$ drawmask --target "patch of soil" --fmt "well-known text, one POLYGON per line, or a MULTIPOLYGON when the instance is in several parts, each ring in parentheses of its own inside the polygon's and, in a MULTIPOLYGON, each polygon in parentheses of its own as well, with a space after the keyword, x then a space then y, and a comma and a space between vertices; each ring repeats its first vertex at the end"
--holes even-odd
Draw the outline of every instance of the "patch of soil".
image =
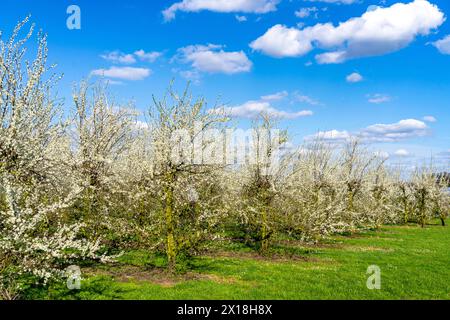
POLYGON ((325 248, 323 249, 334 248, 341 248, 343 244, 339 243, 320 242, 316 243, 308 243, 300 241, 292 240, 282 240, 277 242, 279 242, 279 243, 287 246, 294 247, 309 249, 318 249, 325 248))
POLYGON ((343 246, 342 249, 345 250, 355 252, 393 252, 394 250, 392 249, 379 247, 367 246, 343 246))
POLYGON ((208 254, 208 257, 213 258, 226 258, 247 259, 260 261, 275 262, 285 262, 300 261, 309 262, 320 261, 320 259, 313 257, 309 257, 301 255, 293 254, 270 253, 266 255, 262 255, 255 252, 240 252, 222 251, 218 251, 213 253, 208 254))
POLYGON ((153 268, 155 269, 146 269, 133 266, 121 266, 119 267, 113 267, 107 270, 103 269, 93 269, 87 268, 82 270, 84 274, 91 275, 104 275, 113 277, 116 281, 123 282, 148 282, 159 285, 163 287, 172 287, 183 282, 193 280, 209 280, 223 284, 237 283, 237 280, 231 277, 223 277, 212 274, 205 274, 190 272, 179 274, 171 273, 163 269, 153 268))

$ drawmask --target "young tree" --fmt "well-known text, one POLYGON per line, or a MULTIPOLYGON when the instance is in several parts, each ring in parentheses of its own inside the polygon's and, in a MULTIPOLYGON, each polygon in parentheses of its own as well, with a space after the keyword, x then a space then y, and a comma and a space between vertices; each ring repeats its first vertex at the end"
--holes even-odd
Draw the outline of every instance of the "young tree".
POLYGON ((434 216, 440 219, 442 226, 446 226, 445 221, 449 215, 450 207, 450 196, 446 190, 446 186, 438 182, 431 190, 430 194, 433 205, 433 209, 434 216))
POLYGON ((221 149, 220 140, 216 141, 205 135, 213 129, 218 130, 227 119, 220 113, 207 111, 204 99, 194 100, 188 88, 180 95, 176 94, 171 85, 166 96, 160 101, 154 99, 154 105, 149 111, 149 120, 148 125, 150 133, 151 157, 150 156, 151 170, 150 175, 155 185, 155 197, 159 199, 162 205, 163 213, 163 230, 161 234, 165 236, 165 246, 169 268, 173 270, 180 252, 192 243, 188 238, 195 235, 199 237, 198 228, 207 228, 208 223, 212 221, 211 216, 215 216, 219 208, 208 210, 194 204, 207 200, 201 197, 202 192, 196 189, 201 185, 207 188, 214 183, 214 173, 223 168, 223 163, 218 164, 205 162, 204 152, 209 144, 218 143, 217 150, 221 149), (197 208, 192 213, 191 218, 186 221, 183 217, 186 206, 197 208), (187 221, 191 229, 185 227, 187 221))
MULTIPOLYGON (((281 187, 285 162, 279 149, 287 140, 286 132, 275 128, 274 121, 268 114, 262 114, 254 121, 252 129, 247 132, 247 137, 234 137, 243 143, 238 146, 240 154, 240 163, 229 172, 231 176, 230 181, 231 192, 235 195, 229 200, 230 204, 229 210, 234 213, 233 217, 238 220, 239 232, 245 236, 247 242, 253 241, 261 253, 267 253, 270 245, 270 241, 280 222, 280 213, 275 206, 281 187), (246 138, 250 139, 248 144, 244 143, 246 138)), ((234 132, 239 136, 239 130, 234 132)))
POLYGON ((123 189, 127 188, 121 181, 121 176, 117 174, 119 165, 124 163, 120 161, 125 157, 137 134, 136 119, 136 112, 131 104, 124 107, 117 105, 108 93, 106 86, 101 83, 91 88, 85 80, 73 95, 74 105, 74 112, 72 133, 74 166, 75 170, 79 175, 82 182, 83 194, 79 208, 92 229, 94 238, 99 235, 101 226, 108 227, 113 209, 121 199, 119 195, 123 189))
POLYGON ((394 181, 390 178, 391 174, 386 168, 385 165, 387 158, 378 157, 374 161, 374 165, 369 174, 369 180, 367 183, 367 190, 363 191, 366 193, 367 203, 365 212, 367 225, 372 227, 379 228, 382 224, 396 222, 395 206, 393 202, 394 192, 394 181))
POLYGON ((355 225, 360 225, 364 223, 364 204, 359 199, 364 196, 364 187, 366 186, 368 177, 374 163, 378 156, 375 154, 369 152, 361 147, 361 142, 355 139, 349 142, 348 142, 343 151, 340 168, 339 178, 347 192, 346 201, 346 217, 347 221, 355 225))
POLYGON ((292 159, 292 172, 288 175, 283 191, 283 201, 280 209, 284 212, 286 228, 291 234, 305 241, 318 241, 322 238, 336 232, 346 231, 348 226, 343 220, 343 212, 346 210, 342 200, 344 198, 343 191, 344 190, 337 179, 339 164, 336 159, 336 155, 330 145, 320 140, 315 140, 306 144, 299 149, 294 159, 292 159))
POLYGON ((412 184, 412 189, 414 200, 413 211, 413 215, 416 221, 423 227, 429 219, 439 218, 443 227, 445 224, 445 220, 448 215, 449 206, 449 195, 446 188, 447 181, 436 179, 436 176, 433 172, 433 165, 418 168, 413 172, 411 180, 412 184))
POLYGON ((436 186, 436 181, 432 173, 432 167, 424 167, 422 168, 417 168, 413 173, 412 180, 414 200, 414 208, 413 206, 414 217, 418 224, 423 228, 428 220, 434 217, 434 211, 433 211, 435 204, 432 199, 432 191, 436 186))
POLYGON ((398 186, 400 193, 399 199, 403 207, 403 221, 405 224, 408 223, 409 219, 410 218, 412 209, 411 208, 411 193, 410 186, 407 182, 403 181, 401 181, 398 186))

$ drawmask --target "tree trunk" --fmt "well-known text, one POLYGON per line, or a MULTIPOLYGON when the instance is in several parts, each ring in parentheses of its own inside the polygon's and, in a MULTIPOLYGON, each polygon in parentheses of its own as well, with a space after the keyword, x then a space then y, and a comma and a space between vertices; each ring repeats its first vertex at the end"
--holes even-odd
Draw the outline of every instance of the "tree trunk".
POLYGON ((425 192, 424 190, 420 190, 420 198, 419 207, 420 217, 421 227, 424 228, 425 224, 426 215, 425 198, 425 192))
POLYGON ((267 210, 265 207, 262 211, 261 218, 262 218, 262 222, 261 239, 262 237, 261 244, 261 252, 263 253, 267 252, 269 245, 268 233, 267 226, 267 210))
POLYGON ((348 193, 348 201, 347 208, 348 212, 353 212, 354 202, 354 195, 353 191, 350 190, 348 193))
POLYGON ((445 219, 441 217, 440 219, 441 221, 441 225, 444 226, 445 226, 445 219))
POLYGON ((405 207, 404 222, 406 224, 408 224, 409 218, 408 211, 405 207))
POLYGON ((404 223, 407 224, 409 220, 409 215, 408 204, 406 199, 403 200, 404 204, 404 223))
POLYGON ((174 203, 173 196, 173 190, 172 183, 173 179, 170 175, 168 181, 167 180, 168 185, 165 192, 166 193, 165 214, 166 223, 167 239, 167 246, 166 251, 168 260, 168 264, 169 270, 174 270, 176 265, 176 248, 174 230, 174 226, 173 207, 174 203))

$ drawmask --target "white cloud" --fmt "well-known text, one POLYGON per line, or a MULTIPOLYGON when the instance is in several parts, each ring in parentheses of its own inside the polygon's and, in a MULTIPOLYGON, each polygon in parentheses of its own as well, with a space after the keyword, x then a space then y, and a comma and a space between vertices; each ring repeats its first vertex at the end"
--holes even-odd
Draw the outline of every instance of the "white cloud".
POLYGON ((320 103, 320 102, 306 95, 302 94, 298 92, 294 92, 294 100, 298 102, 306 103, 312 105, 319 105, 320 103))
POLYGON ((260 51, 270 56, 278 58, 287 57, 295 57, 304 55, 312 50, 313 46, 310 40, 306 38, 304 34, 299 29, 293 28, 289 28, 283 25, 279 24, 272 27, 262 36, 250 43, 250 47, 255 50, 260 51))
POLYGON ((201 77, 200 74, 197 70, 183 70, 179 72, 182 77, 189 80, 194 81, 194 83, 198 83, 201 77))
POLYGON ((366 143, 375 143, 394 142, 426 136, 428 133, 428 127, 424 122, 414 119, 407 119, 391 124, 375 124, 367 127, 357 132, 352 132, 335 130, 325 131, 320 131, 316 134, 305 137, 305 140, 311 140, 319 138, 329 143, 343 143, 348 141, 353 138, 357 138, 366 143))
POLYGON ((376 142, 393 142, 401 140, 414 138, 426 136, 428 132, 428 128, 426 124, 420 120, 412 119, 406 119, 392 124, 377 124, 369 126, 363 130, 358 135, 367 141, 376 142))
POLYGON ((359 17, 352 18, 335 26, 331 23, 321 23, 303 29, 291 28, 279 24, 272 27, 263 35, 249 45, 253 49, 274 57, 295 57, 304 55, 316 48, 331 50, 316 56, 317 62, 322 64, 333 63, 341 63, 349 59, 387 54, 401 49, 409 45, 419 35, 425 36, 440 26, 445 20, 443 12, 436 6, 425 0, 415 0, 407 4, 397 3, 387 8, 373 7, 359 17))
POLYGON ((146 78, 151 75, 151 70, 146 68, 122 67, 117 67, 113 66, 108 69, 99 69, 91 71, 91 75, 100 76, 111 78, 136 81, 137 80, 142 80, 146 78))
POLYGON ((232 74, 245 72, 249 72, 252 67, 252 63, 243 51, 227 52, 223 50, 223 46, 215 45, 211 45, 206 46, 198 45, 193 45, 178 49, 178 58, 185 63, 190 63, 195 70, 211 73, 219 73, 232 74))
POLYGON ((160 52, 146 52, 141 49, 131 54, 127 54, 120 51, 115 51, 104 54, 100 56, 102 58, 113 63, 118 64, 133 64, 137 62, 136 56, 139 60, 147 62, 153 62, 163 54, 160 52))
POLYGON ((423 117, 423 120, 427 122, 436 122, 437 120, 435 117, 431 116, 427 116, 423 117))
POLYGON ((328 52, 321 54, 316 55, 315 57, 316 61, 320 64, 332 64, 341 63, 345 61, 346 60, 345 56, 346 52, 344 51, 336 51, 332 52, 328 52))
POLYGON ((308 17, 313 13, 318 11, 317 7, 309 7, 307 8, 302 8, 298 10, 294 13, 296 17, 300 18, 304 18, 308 17))
POLYGON ((352 137, 352 135, 347 131, 331 130, 329 131, 320 131, 315 134, 311 135, 305 137, 305 141, 309 141, 318 140, 323 141, 327 143, 343 143, 349 141, 352 137))
POLYGON ((363 81, 363 77, 359 73, 355 72, 351 74, 350 74, 346 77, 346 81, 350 83, 355 83, 363 81))
MULTIPOLYGON (((241 105, 230 107, 224 109, 225 113, 232 117, 246 118, 250 119, 254 119, 262 114, 266 114, 278 119, 295 119, 301 117, 312 116, 313 112, 309 110, 304 110, 296 112, 289 112, 280 110, 272 106, 270 102, 266 100, 251 100, 241 105)), ((218 111, 218 109, 213 109, 212 112, 218 111)))
POLYGON ((155 60, 162 56, 162 54, 163 53, 154 51, 152 52, 145 52, 145 51, 141 49, 142 50, 135 51, 134 54, 135 55, 142 61, 153 63, 155 60))
POLYGON ((435 42, 432 44, 443 54, 450 55, 450 34, 442 39, 435 42))
POLYGON ((132 64, 136 62, 136 61, 135 57, 131 54, 125 54, 119 51, 114 51, 106 54, 101 55, 100 57, 104 59, 113 63, 128 64, 132 64))
POLYGON ((391 97, 389 95, 383 94, 374 94, 372 95, 368 95, 368 102, 375 104, 379 104, 384 103, 391 101, 391 97))
POLYGON ((245 16, 235 15, 236 20, 239 22, 245 22, 247 21, 247 17, 245 16))
MULTIPOLYGON (((294 119, 313 115, 312 110, 304 110, 293 112, 280 110, 271 104, 277 101, 280 101, 289 97, 289 92, 285 90, 272 94, 261 96, 259 100, 251 100, 244 103, 245 104, 225 108, 226 113, 233 117, 236 117, 252 119, 256 118, 261 114, 267 114, 278 119, 294 119)), ((291 105, 297 102, 305 102, 309 104, 318 104, 318 102, 304 95, 300 95, 298 92, 294 92, 288 101, 291 105)))
POLYGON ((282 0, 183 0, 183 1, 175 3, 162 12, 165 21, 173 20, 176 16, 177 11, 192 12, 198 12, 204 10, 226 13, 234 12, 255 13, 267 13, 276 10, 276 6, 282 0))
POLYGON ((274 101, 281 100, 288 96, 289 95, 287 91, 282 91, 274 94, 266 95, 261 97, 261 100, 268 101, 274 101))
POLYGON ((399 149, 395 151, 394 154, 395 155, 399 157, 409 157, 411 155, 410 152, 405 149, 399 149))

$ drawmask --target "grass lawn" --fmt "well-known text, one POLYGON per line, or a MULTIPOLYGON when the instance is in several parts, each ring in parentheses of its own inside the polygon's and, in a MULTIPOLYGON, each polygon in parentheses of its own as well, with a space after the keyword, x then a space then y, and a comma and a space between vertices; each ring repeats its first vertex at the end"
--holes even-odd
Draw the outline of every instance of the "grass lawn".
POLYGON ((29 298, 46 299, 450 299, 450 227, 440 227, 437 222, 422 229, 414 225, 404 226, 387 226, 378 231, 371 231, 348 237, 338 236, 317 246, 310 246, 290 241, 281 242, 274 249, 274 254, 270 257, 260 257, 249 249, 236 245, 227 245, 207 255, 195 258, 188 271, 175 275, 169 275, 157 265, 163 264, 163 258, 156 257, 144 251, 129 251, 119 258, 119 262, 112 266, 90 266, 82 269, 84 278, 80 291, 68 291, 64 285, 53 285, 44 290, 29 289, 29 298), (369 265, 378 265, 381 269, 381 290, 369 290, 366 286, 367 275, 366 271, 369 265))

